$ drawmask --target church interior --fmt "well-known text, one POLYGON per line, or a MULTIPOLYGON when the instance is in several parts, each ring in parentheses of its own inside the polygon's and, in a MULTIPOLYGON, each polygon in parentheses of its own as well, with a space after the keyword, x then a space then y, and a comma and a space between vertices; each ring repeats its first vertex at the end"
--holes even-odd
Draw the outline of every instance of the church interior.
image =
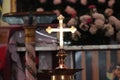
POLYGON ((120 0, 0 0, 0 80, 120 80, 120 22, 120 0))

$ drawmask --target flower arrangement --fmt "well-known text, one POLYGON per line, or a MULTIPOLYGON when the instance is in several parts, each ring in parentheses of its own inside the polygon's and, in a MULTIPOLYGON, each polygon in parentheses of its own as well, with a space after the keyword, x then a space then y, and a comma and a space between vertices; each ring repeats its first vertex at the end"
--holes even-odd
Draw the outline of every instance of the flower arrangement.
POLYGON ((76 26, 77 30, 74 34, 70 34, 72 35, 70 41, 71 39, 72 44, 75 45, 91 45, 106 44, 111 44, 112 39, 113 40, 117 40, 117 43, 120 42, 120 36, 119 38, 120 32, 120 20, 116 18, 116 17, 111 14, 113 14, 113 10, 109 8, 106 9, 104 13, 104 14, 97 12, 97 10, 95 6, 93 5, 91 5, 87 8, 91 9, 89 14, 87 14, 87 13, 81 16, 80 16, 76 19, 73 17, 69 20, 67 24, 68 26, 72 26, 72 25, 76 26))

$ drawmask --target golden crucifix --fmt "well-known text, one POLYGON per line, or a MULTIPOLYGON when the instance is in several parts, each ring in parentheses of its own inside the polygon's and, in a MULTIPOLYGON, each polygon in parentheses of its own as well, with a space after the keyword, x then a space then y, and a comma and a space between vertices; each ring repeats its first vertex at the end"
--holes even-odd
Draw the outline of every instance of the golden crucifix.
POLYGON ((61 15, 56 18, 59 20, 59 26, 56 28, 51 28, 50 26, 45 30, 49 33, 54 32, 59 32, 60 36, 59 34, 59 43, 60 49, 63 49, 64 44, 63 41, 64 43, 63 38, 63 32, 70 32, 74 33, 76 30, 77 29, 73 26, 70 28, 63 28, 63 23, 64 17, 61 15))

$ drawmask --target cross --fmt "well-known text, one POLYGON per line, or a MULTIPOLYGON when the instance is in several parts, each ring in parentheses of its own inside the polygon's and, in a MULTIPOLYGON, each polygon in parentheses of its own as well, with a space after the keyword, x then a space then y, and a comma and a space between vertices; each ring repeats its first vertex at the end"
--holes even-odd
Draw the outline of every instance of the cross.
POLYGON ((70 27, 72 28, 63 28, 63 23, 64 17, 61 15, 56 18, 59 20, 59 26, 56 28, 51 28, 49 25, 48 28, 45 30, 49 33, 54 32, 59 32, 60 33, 59 38, 59 43, 60 49, 63 49, 63 45, 64 47, 63 43, 64 45, 63 41, 64 43, 63 38, 63 32, 70 32, 74 33, 76 30, 77 29, 73 26, 70 27))

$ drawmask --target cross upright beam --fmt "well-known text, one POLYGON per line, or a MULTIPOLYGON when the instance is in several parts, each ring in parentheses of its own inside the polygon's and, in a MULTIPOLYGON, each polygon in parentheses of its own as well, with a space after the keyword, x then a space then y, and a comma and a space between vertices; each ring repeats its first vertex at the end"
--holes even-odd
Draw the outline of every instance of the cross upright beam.
POLYGON ((54 32, 59 32, 59 43, 60 49, 63 49, 64 47, 63 34, 65 32, 70 32, 74 33, 76 30, 77 29, 73 26, 70 27, 72 28, 64 28, 63 24, 64 16, 61 15, 56 18, 59 20, 59 26, 56 28, 51 28, 49 25, 48 28, 45 30, 49 33, 54 32))

